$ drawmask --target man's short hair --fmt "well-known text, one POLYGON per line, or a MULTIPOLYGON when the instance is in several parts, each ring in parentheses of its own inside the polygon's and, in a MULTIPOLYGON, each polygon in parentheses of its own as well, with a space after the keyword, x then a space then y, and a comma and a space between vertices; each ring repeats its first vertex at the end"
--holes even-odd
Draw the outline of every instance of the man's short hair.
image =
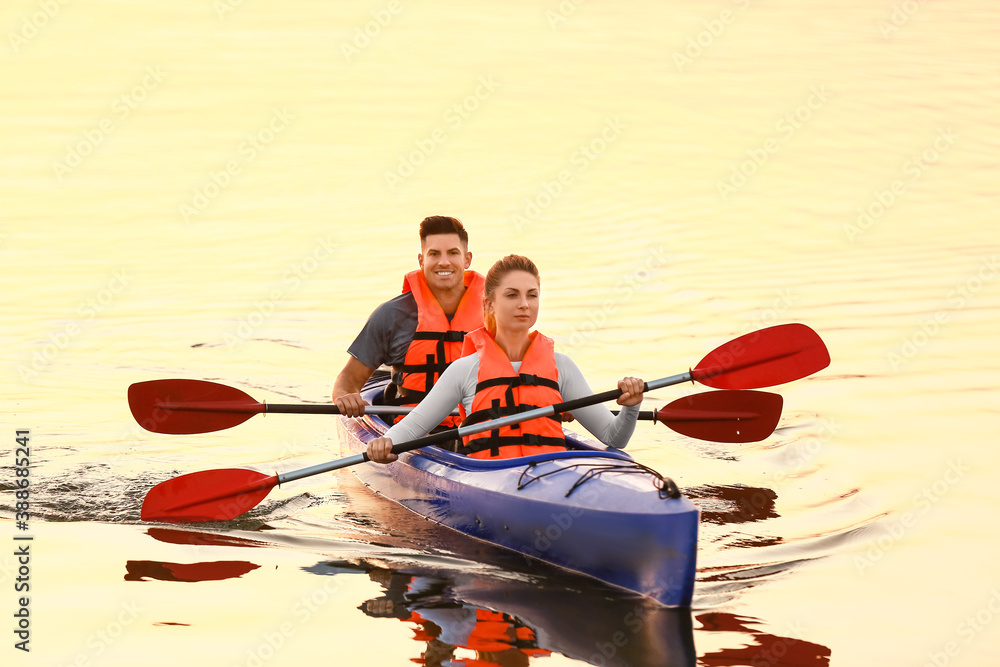
POLYGON ((468 234, 461 221, 454 217, 442 216, 428 216, 420 223, 420 236, 421 242, 425 241, 427 236, 441 234, 457 234, 463 243, 468 244, 468 234))

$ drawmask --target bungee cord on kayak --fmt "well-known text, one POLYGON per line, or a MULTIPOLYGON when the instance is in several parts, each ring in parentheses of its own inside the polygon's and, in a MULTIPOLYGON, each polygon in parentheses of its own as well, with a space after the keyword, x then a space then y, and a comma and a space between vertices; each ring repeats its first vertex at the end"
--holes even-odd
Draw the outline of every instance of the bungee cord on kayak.
POLYGON ((637 461, 623 460, 612 463, 585 460, 570 464, 532 475, 532 471, 542 463, 531 460, 522 472, 518 482, 517 489, 522 490, 532 483, 568 470, 584 469, 585 473, 576 479, 563 496, 568 498, 575 490, 604 473, 639 474, 645 474, 651 476, 653 486, 657 488, 662 499, 677 498, 681 496, 679 489, 674 481, 655 470, 637 461))

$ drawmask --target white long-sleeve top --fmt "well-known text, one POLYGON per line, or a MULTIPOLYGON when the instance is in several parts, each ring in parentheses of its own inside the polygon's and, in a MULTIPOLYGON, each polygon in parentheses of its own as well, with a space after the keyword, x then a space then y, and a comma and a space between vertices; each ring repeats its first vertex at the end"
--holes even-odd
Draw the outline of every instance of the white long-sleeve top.
MULTIPOLYGON (((425 435, 436 426, 460 403, 464 405, 466 415, 470 413, 478 382, 479 354, 472 354, 452 362, 426 396, 407 416, 388 430, 385 435, 395 444, 410 441, 425 435)), ((640 409, 638 405, 623 407, 616 417, 605 405, 597 404, 573 410, 572 415, 580 424, 605 445, 616 448, 624 448, 632 435, 640 409)), ((564 401, 594 394, 578 367, 567 355, 556 352, 555 359, 558 372, 558 387, 564 401)), ((521 361, 511 363, 516 373, 520 371, 521 361)))

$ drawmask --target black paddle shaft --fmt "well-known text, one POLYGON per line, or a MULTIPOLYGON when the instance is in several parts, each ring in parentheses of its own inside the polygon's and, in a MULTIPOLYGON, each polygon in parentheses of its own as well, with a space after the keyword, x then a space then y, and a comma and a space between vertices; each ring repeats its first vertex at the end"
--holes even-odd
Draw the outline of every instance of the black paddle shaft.
MULTIPOLYGON (((460 427, 433 434, 404 443, 394 444, 391 451, 397 454, 490 430, 533 419, 566 412, 616 399, 623 394, 622 389, 616 389, 567 401, 548 406, 544 406, 527 411, 488 421, 460 427)), ((645 383, 643 387, 644 392, 675 384, 691 380, 691 372, 685 373, 645 383)), ((365 452, 365 460, 369 460, 365 452)))

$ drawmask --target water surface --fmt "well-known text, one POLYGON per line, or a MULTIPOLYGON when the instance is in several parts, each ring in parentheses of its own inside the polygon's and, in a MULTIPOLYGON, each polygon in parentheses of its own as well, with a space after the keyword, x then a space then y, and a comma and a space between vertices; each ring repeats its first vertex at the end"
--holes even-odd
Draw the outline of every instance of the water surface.
MULTIPOLYGON (((8 442, 0 466, 4 539, 31 535, 30 654, 18 651, 8 630, 4 664, 406 664, 419 658, 490 664, 992 665, 1000 658, 993 514, 998 509, 995 400, 997 284, 998 10, 992 3, 541 3, 191 3, 141 7, 107 1, 53 6, 18 0, 0 10, 8 47, 0 61, 6 94, 0 102, 3 405, 8 442), (416 266, 418 221, 431 213, 464 219, 479 271, 509 251, 530 255, 542 268, 543 304, 539 327, 578 362, 596 391, 631 373, 651 379, 685 371, 723 341, 772 323, 805 321, 827 341, 834 363, 820 374, 779 388, 786 406, 777 433, 759 444, 729 445, 689 440, 658 425, 640 425, 629 449, 637 459, 673 477, 703 510, 694 610, 671 612, 449 534, 370 494, 347 471, 286 485, 244 519, 183 530, 141 523, 138 506, 151 485, 184 472, 234 466, 287 471, 340 456, 333 418, 272 415, 217 434, 157 436, 135 426, 124 397, 131 382, 176 377, 214 379, 271 402, 327 401, 347 347, 373 307, 399 291, 402 274, 416 266), (503 614, 511 640, 500 647, 466 647, 433 629, 478 614, 503 614), (24 532, 15 524, 15 432, 30 430, 31 522, 24 532)), ((18 610, 14 549, 1 550, 5 617, 18 610)), ((700 389, 691 385, 653 392, 649 409, 700 389)))

